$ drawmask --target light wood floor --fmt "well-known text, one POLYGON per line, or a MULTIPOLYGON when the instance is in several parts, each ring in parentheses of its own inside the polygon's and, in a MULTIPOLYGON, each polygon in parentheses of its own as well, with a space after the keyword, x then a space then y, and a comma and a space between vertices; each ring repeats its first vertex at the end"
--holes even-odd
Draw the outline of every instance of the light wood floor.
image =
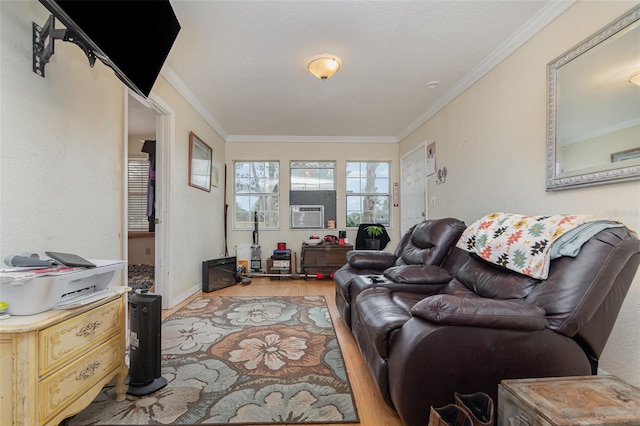
POLYGON ((268 296, 273 295, 288 296, 319 295, 324 296, 329 308, 339 343, 345 362, 351 386, 353 390, 361 426, 401 426, 402 422, 396 412, 387 405, 381 397, 364 361, 361 356, 354 338, 342 320, 335 305, 335 291, 334 282, 330 280, 300 280, 272 281, 267 278, 252 278, 252 283, 246 286, 237 285, 209 293, 199 293, 172 309, 163 311, 163 319, 165 318, 195 297, 204 296, 268 296))

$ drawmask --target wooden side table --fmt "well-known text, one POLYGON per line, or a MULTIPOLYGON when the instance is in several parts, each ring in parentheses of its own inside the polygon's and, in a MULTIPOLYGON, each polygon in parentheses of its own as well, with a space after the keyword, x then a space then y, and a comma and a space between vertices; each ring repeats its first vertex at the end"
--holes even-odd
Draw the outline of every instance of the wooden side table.
POLYGON ((346 253, 354 248, 352 244, 339 245, 337 244, 325 244, 311 245, 303 243, 301 254, 301 274, 306 277, 307 274, 319 274, 328 275, 333 273, 347 263, 346 258, 346 253))
POLYGON ((52 310, 30 316, 13 316, 0 322, 0 425, 56 425, 87 407, 106 384, 115 378, 116 400, 125 400, 127 388, 125 381, 128 371, 125 361, 128 287, 119 287, 113 295, 81 307, 65 310, 52 310))
POLYGON ((615 376, 585 376, 511 380, 503 380, 498 388, 498 426, 540 425, 545 426, 576 425, 640 425, 640 389, 624 382, 615 376))

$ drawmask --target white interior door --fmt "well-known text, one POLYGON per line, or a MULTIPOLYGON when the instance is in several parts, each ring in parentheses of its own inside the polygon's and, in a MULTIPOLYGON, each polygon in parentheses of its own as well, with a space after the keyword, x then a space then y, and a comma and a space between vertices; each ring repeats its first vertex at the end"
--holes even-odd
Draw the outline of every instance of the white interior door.
POLYGON ((401 216, 401 235, 404 235, 410 227, 426 219, 427 215, 426 172, 426 140, 417 147, 401 158, 401 171, 400 188, 401 202, 400 206, 401 216))

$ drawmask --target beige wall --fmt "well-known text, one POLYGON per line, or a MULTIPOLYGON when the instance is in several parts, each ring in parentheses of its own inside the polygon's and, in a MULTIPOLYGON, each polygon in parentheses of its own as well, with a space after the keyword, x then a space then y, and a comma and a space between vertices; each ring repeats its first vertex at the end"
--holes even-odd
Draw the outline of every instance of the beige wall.
POLYGON ((0 252, 2 256, 28 251, 43 254, 45 250, 71 252, 89 258, 122 259, 123 249, 122 223, 123 213, 123 94, 122 85, 110 70, 99 63, 91 70, 85 55, 72 43, 56 42, 54 55, 45 69, 46 79, 32 73, 32 21, 42 25, 49 15, 44 7, 36 1, 1 1, 0 6, 0 117, 1 121, 0 140, 0 252))
MULTIPOLYGON (((633 7, 638 2, 580 1, 479 81, 401 142, 400 155, 406 153, 423 140, 436 141, 438 167, 447 166, 448 172, 446 184, 436 185, 433 178, 428 179, 428 197, 436 196, 436 206, 429 208, 429 217, 457 216, 469 223, 490 212, 501 211, 531 214, 582 213, 613 217, 633 229, 640 232, 640 181, 620 183, 545 193, 546 87, 546 64, 633 7)), ((601 368, 640 386, 640 335, 637 331, 637 319, 640 315, 640 273, 633 283, 601 360, 601 368)))
MULTIPOLYGON (((123 259, 127 236, 123 235, 124 223, 125 92, 121 81, 99 61, 90 69, 86 57, 76 45, 58 41, 50 63, 46 67, 46 79, 31 72, 32 56, 31 21, 43 24, 50 15, 38 1, 0 1, 0 85, 1 128, 0 162, 0 255, 50 250, 73 252, 89 258, 123 259)), ((170 112, 170 131, 166 142, 167 166, 163 171, 169 178, 165 189, 168 202, 162 219, 171 225, 167 232, 169 252, 163 271, 163 301, 172 305, 201 289, 201 261, 223 254, 223 187, 213 188, 210 193, 188 186, 188 131, 193 131, 214 149, 214 164, 223 170, 225 154, 224 142, 163 77, 159 77, 150 96, 170 112)))
MULTIPOLYGON (((155 236, 149 236, 143 237, 139 236, 133 237, 129 236, 128 241, 128 264, 132 265, 135 264, 155 265, 155 236)), ((148 235, 148 232, 143 234, 148 235)))
MULTIPOLYGON (((160 227, 170 222, 167 249, 169 258, 163 275, 167 285, 166 294, 171 300, 170 306, 175 304, 201 289, 201 261, 218 257, 224 253, 223 242, 224 195, 223 186, 213 187, 207 192, 188 185, 189 143, 189 132, 192 131, 213 150, 213 163, 222 173, 224 169, 225 149, 224 141, 184 98, 167 81, 164 77, 160 76, 153 87, 153 95, 169 106, 173 112, 173 131, 167 147, 156 147, 171 158, 168 167, 158 169, 165 179, 167 195, 167 203, 159 212, 161 222, 160 227)), ((158 238, 158 228, 156 228, 156 238, 158 238)))
MULTIPOLYGON (((259 230, 259 240, 263 257, 263 266, 278 242, 287 242, 287 247, 300 253, 301 242, 312 234, 322 236, 329 234, 337 234, 337 230, 347 230, 347 236, 354 242, 356 233, 354 229, 347 229, 345 213, 346 209, 345 198, 346 161, 352 160, 361 161, 391 161, 391 184, 399 181, 398 144, 371 143, 261 143, 236 142, 227 144, 226 159, 229 168, 227 185, 228 191, 229 217, 233 216, 233 160, 271 160, 280 162, 280 230, 259 230), (332 160, 336 161, 336 191, 337 195, 336 208, 336 230, 289 230, 289 164, 291 160, 311 160, 315 161, 332 160)), ((252 244, 252 230, 241 231, 229 230, 229 253, 234 255, 236 244, 252 244)), ((385 249, 392 252, 398 240, 399 220, 399 208, 391 206, 391 226, 387 230, 392 240, 385 249)), ((229 225, 233 224, 230 218, 229 225)))

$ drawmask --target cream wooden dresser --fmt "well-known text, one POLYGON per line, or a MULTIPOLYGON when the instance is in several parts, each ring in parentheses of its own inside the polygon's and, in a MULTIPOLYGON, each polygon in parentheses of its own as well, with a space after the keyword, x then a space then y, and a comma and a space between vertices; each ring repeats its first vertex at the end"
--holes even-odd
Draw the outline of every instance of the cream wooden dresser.
POLYGON ((125 360, 127 317, 127 297, 128 287, 117 287, 113 295, 88 305, 67 310, 52 310, 29 316, 13 316, 0 322, 0 425, 56 425, 87 407, 106 384, 114 380, 118 400, 125 399, 126 389, 125 380, 128 370, 125 360))

